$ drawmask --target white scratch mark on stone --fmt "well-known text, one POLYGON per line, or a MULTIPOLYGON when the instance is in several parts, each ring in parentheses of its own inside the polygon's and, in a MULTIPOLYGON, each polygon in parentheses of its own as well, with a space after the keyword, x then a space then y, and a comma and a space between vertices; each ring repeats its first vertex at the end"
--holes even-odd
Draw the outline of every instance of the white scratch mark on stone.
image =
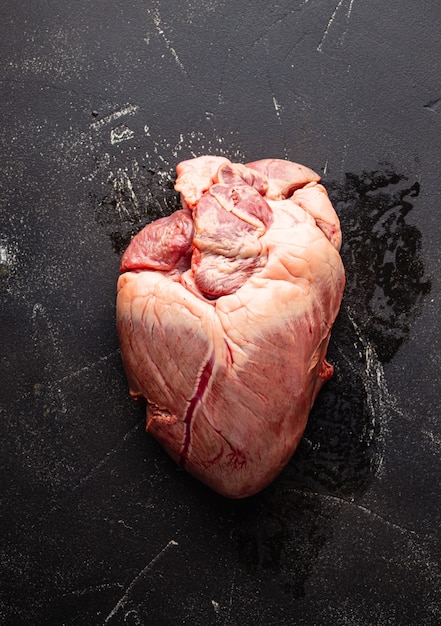
POLYGON ((426 108, 433 112, 439 112, 441 108, 441 98, 437 98, 437 99, 431 101, 427 104, 423 107, 426 108))
MULTIPOLYGON (((272 95, 272 99, 274 108, 278 122, 283 129, 283 124, 281 115, 280 113, 282 109, 282 107, 275 97, 274 92, 272 95)), ((286 159, 288 156, 288 152, 285 140, 284 138, 284 152, 286 159)), ((271 87, 271 82, 269 78, 269 83, 271 87)))
POLYGON ((83 476, 77 484, 71 489, 70 493, 76 490, 87 481, 89 480, 94 473, 105 465, 109 460, 136 431, 139 430, 141 423, 143 426, 145 421, 144 417, 140 421, 136 423, 134 427, 129 430, 118 443, 118 444, 107 452, 104 457, 100 459, 85 476, 83 476))
POLYGON ((292 15, 297 14, 304 6, 308 4, 310 0, 304 0, 298 7, 289 10, 278 17, 270 24, 266 27, 264 31, 253 41, 253 46, 261 42, 265 37, 265 36, 269 34, 272 29, 281 23, 286 23, 287 19, 292 15))
POLYGON ((385 518, 379 514, 365 506, 356 502, 352 499, 348 500, 339 496, 335 496, 311 491, 304 491, 297 489, 290 489, 289 491, 305 497, 313 497, 320 500, 324 500, 337 505, 353 508, 393 529, 397 530, 401 534, 407 536, 409 535, 419 537, 418 533, 403 526, 397 524, 392 521, 385 518))
POLYGON ((384 371, 374 348, 364 336, 355 320, 351 310, 348 307, 347 311, 349 319, 364 350, 365 361, 366 365, 366 379, 370 384, 366 385, 367 401, 373 417, 377 412, 377 404, 383 402, 396 408, 393 400, 390 395, 385 378, 384 371), (378 399, 374 397, 372 381, 376 390, 378 390, 378 399))
POLYGON ((281 106, 276 99, 274 95, 272 98, 275 111, 280 122, 281 120, 280 112, 281 110, 281 106))
POLYGON ((127 587, 122 597, 118 601, 114 607, 107 616, 104 621, 105 624, 109 622, 118 612, 122 608, 125 606, 130 598, 130 593, 141 578, 152 569, 165 552, 174 546, 179 545, 175 540, 170 540, 150 562, 139 572, 127 587))
POLYGON ((322 52, 322 50, 323 44, 328 35, 329 31, 338 11, 344 0, 340 0, 329 20, 326 27, 320 42, 318 46, 317 47, 317 51, 322 52))
MULTIPOLYGON (((412 535, 416 536, 418 534, 412 530, 397 524, 385 518, 377 513, 366 507, 360 504, 352 502, 343 501, 347 504, 349 504, 370 517, 383 523, 387 526, 393 528, 399 532, 404 535, 412 535)), ((331 498, 333 496, 325 496, 331 498)))
MULTIPOLYGON (((356 322, 352 310, 347 306, 347 314, 356 334, 361 347, 360 355, 364 360, 364 369, 362 380, 366 395, 366 400, 371 419, 366 431, 367 442, 371 442, 375 439, 377 446, 378 452, 373 469, 376 476, 381 476, 385 466, 386 429, 391 412, 403 416, 403 411, 398 405, 396 399, 390 394, 385 377, 384 370, 374 348, 364 335, 356 322)), ((340 353, 349 365, 354 366, 346 354, 339 349, 340 353)))
POLYGON ((153 13, 153 21, 158 34, 161 36, 168 50, 174 59, 176 63, 183 73, 187 76, 187 72, 177 53, 170 40, 165 33, 162 24, 162 20, 160 15, 158 9, 155 9, 153 13))
MULTIPOLYGON (((319 52, 323 52, 323 46, 329 35, 332 26, 335 20, 338 13, 344 2, 347 2, 347 0, 339 0, 339 1, 327 23, 327 24, 321 39, 316 49, 319 52)), ((350 0, 345 14, 346 26, 342 35, 339 42, 340 47, 343 43, 344 39, 348 30, 348 25, 350 17, 352 12, 353 6, 355 0, 350 0)))
POLYGON ((425 438, 428 439, 429 445, 434 453, 439 453, 441 449, 441 438, 433 433, 433 432, 427 430, 423 430, 421 431, 425 438))
POLYGON ((137 424, 128 431, 118 443, 118 444, 106 453, 104 457, 100 459, 97 464, 70 489, 69 494, 56 503, 41 516, 37 519, 36 523, 29 529, 32 530, 49 515, 60 508, 63 504, 66 501, 71 497, 73 493, 92 477, 96 471, 103 467, 110 459, 136 431, 145 426, 145 419, 144 417, 136 423, 137 424))
POLYGON ((235 592, 235 587, 237 571, 237 567, 236 565, 233 575, 230 590, 228 606, 227 608, 228 610, 225 622, 224 621, 225 626, 230 623, 232 609, 234 592, 235 592))
POLYGON ((80 597, 86 595, 92 594, 103 590, 107 590, 111 589, 115 587, 121 588, 124 586, 120 583, 105 583, 98 585, 89 587, 81 589, 76 589, 72 590, 66 593, 61 597, 66 597, 71 595, 80 597))
POLYGON ((138 112, 139 106, 137 105, 127 104, 120 109, 94 122, 89 127, 94 130, 99 130, 104 126, 122 117, 129 115, 133 115, 138 112))
POLYGON ((83 373, 93 370, 96 366, 106 362, 106 361, 120 353, 119 349, 113 351, 109 354, 101 356, 95 361, 90 364, 77 369, 51 383, 49 386, 67 381, 71 379, 79 376, 83 373))
POLYGON ((352 10, 353 4, 355 0, 350 0, 350 2, 348 10, 346 15, 348 19, 350 18, 352 10))

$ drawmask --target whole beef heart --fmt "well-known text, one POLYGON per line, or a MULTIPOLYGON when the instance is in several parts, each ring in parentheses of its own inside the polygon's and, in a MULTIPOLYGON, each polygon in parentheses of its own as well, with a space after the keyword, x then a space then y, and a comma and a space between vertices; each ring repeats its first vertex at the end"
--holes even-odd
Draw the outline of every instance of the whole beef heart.
POLYGON ((311 407, 323 383, 332 376, 333 367, 325 360, 331 329, 341 303, 345 277, 340 255, 341 235, 339 221, 318 175, 308 168, 285 160, 267 159, 242 165, 217 156, 203 156, 179 163, 175 188, 180 192, 183 209, 149 224, 134 238, 122 257, 117 299, 117 324, 122 358, 132 397, 147 399, 147 429, 179 465, 219 493, 234 499, 254 494, 270 483, 289 461, 303 433, 311 407))

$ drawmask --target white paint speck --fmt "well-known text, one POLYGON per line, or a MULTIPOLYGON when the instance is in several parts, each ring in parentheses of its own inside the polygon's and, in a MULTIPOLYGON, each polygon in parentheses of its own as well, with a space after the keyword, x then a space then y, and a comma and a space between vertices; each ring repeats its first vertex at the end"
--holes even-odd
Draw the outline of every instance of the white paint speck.
POLYGON ((277 113, 279 113, 281 109, 281 105, 278 102, 274 96, 273 97, 273 104, 275 109, 277 113))
POLYGON ((134 138, 134 131, 125 125, 121 125, 111 130, 110 136, 110 140, 112 145, 134 138))
POLYGON ((124 116, 133 115, 138 112, 139 106, 137 105, 127 104, 120 109, 94 122, 89 127, 94 130, 99 130, 104 126, 124 116))
POLYGON ((15 259, 15 255, 11 252, 10 248, 5 241, 0 241, 0 264, 9 269, 10 269, 14 263, 15 259))
POLYGON ((212 605, 214 610, 216 614, 219 614, 220 610, 220 606, 219 603, 214 600, 211 600, 212 605))

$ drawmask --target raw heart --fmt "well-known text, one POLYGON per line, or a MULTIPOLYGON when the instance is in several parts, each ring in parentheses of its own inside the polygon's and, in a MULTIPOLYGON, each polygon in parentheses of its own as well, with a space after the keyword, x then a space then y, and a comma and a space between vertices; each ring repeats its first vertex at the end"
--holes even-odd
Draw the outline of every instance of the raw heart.
POLYGON ((145 227, 133 240, 122 257, 117 299, 117 325, 123 362, 132 397, 147 399, 147 429, 178 464, 219 493, 234 499, 251 495, 265 487, 278 475, 294 453, 306 425, 309 413, 322 384, 332 376, 333 368, 325 359, 331 331, 341 303, 346 276, 339 253, 341 237, 339 221, 318 175, 308 168, 284 160, 266 159, 245 165, 232 163, 224 157, 204 156, 179 163, 175 188, 181 193, 182 209, 145 227))

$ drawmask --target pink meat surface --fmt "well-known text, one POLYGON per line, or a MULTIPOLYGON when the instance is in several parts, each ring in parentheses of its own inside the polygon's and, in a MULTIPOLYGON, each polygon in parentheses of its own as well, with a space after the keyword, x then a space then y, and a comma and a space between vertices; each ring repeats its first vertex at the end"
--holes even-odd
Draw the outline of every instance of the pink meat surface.
POLYGON ((277 476, 293 454, 303 434, 311 408, 322 385, 332 376, 333 368, 325 359, 332 326, 339 310, 346 278, 339 253, 341 238, 339 221, 318 175, 306 167, 283 160, 267 159, 243 165, 222 157, 204 156, 179 163, 175 188, 181 193, 182 209, 145 227, 132 241, 123 256, 117 294, 117 325, 123 362, 132 397, 147 399, 147 428, 177 463, 220 494, 233 498, 247 497, 261 490, 277 476))

